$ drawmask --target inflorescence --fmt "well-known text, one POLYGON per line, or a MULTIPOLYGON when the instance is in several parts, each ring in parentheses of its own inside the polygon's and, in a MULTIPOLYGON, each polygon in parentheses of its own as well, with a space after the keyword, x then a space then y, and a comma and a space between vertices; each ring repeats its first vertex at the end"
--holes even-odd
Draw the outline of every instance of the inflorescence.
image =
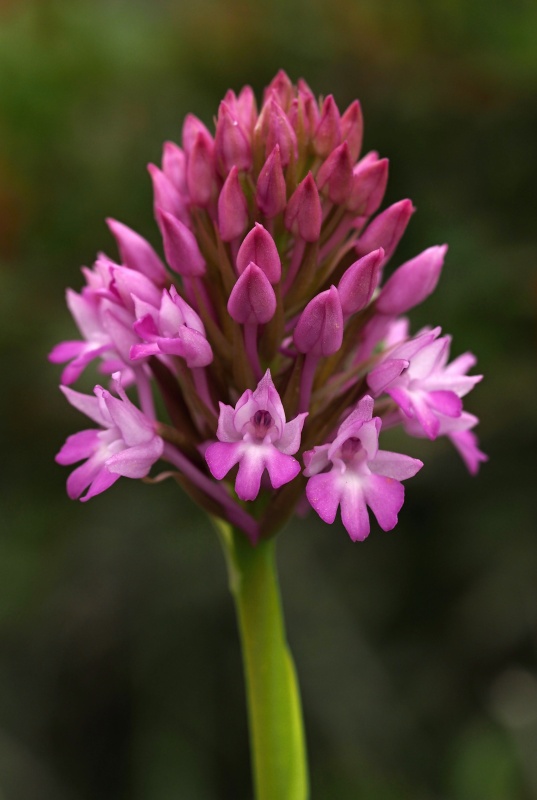
POLYGON ((388 178, 388 160, 371 151, 360 158, 363 124, 359 101, 354 101, 342 115, 331 95, 318 101, 303 80, 295 87, 281 70, 265 91, 260 111, 250 86, 227 93, 219 108, 214 137, 200 119, 188 114, 183 125, 182 146, 166 142, 161 167, 149 165, 154 192, 154 214, 162 236, 165 263, 146 240, 119 221, 107 220, 119 251, 119 263, 100 253, 92 269, 82 268, 86 283, 80 294, 68 289, 66 301, 83 339, 59 343, 49 355, 53 363, 65 363, 61 388, 68 401, 100 427, 70 435, 55 460, 65 465, 83 462, 67 478, 68 496, 87 500, 109 488, 119 477, 146 478, 156 461, 168 461, 178 482, 203 508, 241 528, 253 542, 278 530, 304 497, 326 523, 333 522, 340 507, 343 524, 353 540, 362 540, 370 533, 368 506, 384 531, 394 527, 405 496, 401 481, 413 476, 424 464, 415 458, 378 449, 379 432, 397 424, 416 437, 448 436, 473 474, 485 459, 472 430, 478 418, 463 410, 462 399, 482 377, 466 374, 476 361, 469 352, 449 363, 450 338, 434 327, 411 334, 405 313, 428 297, 437 286, 447 246, 433 246, 399 267, 384 281, 383 269, 397 247, 415 208, 407 198, 379 212, 388 178), (103 374, 112 376, 110 391, 97 385, 91 397, 69 388, 94 358, 103 374), (133 385, 137 405, 125 392, 133 385))

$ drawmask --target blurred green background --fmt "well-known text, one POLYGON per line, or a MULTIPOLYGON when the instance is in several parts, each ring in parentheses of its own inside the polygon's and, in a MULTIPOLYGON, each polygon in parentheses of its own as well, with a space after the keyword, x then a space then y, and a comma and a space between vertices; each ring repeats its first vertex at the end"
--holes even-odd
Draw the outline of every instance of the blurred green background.
POLYGON ((179 140, 183 117, 191 110, 209 124, 226 89, 249 83, 259 92, 279 68, 306 79, 316 93, 333 93, 342 108, 359 96, 366 119, 365 145, 392 159, 387 203, 409 195, 419 208, 396 255, 399 263, 432 244, 450 242, 449 256, 438 292, 413 314, 414 325, 439 324, 454 335, 453 354, 473 349, 487 378, 468 399, 467 408, 482 418, 479 434, 491 461, 472 479, 449 444, 412 441, 405 448, 427 465, 407 486, 407 500, 395 533, 385 535, 376 527, 366 543, 353 545, 340 525, 326 527, 314 515, 285 529, 280 542, 280 570, 290 638, 302 683, 315 800, 530 800, 537 797, 537 647, 536 368, 537 5, 529 0, 360 0, 197 0, 19 0, 0 4, 0 346, 2 354, 0 596, 0 800, 245 800, 251 796, 242 674, 233 612, 218 542, 203 516, 170 482, 153 487, 125 480, 85 506, 67 500, 63 486, 68 472, 52 460, 65 438, 84 423, 56 391, 60 370, 45 361, 54 343, 75 333, 64 303, 64 287, 80 288, 79 264, 91 264, 98 249, 116 255, 103 218, 115 216, 157 243, 146 162, 158 160, 164 139, 179 140))

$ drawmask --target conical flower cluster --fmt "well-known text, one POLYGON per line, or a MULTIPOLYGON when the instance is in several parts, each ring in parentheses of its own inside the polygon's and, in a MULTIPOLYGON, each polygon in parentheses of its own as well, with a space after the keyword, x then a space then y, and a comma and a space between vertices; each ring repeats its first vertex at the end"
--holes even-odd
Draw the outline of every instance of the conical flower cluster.
POLYGON ((461 399, 481 377, 466 375, 476 361, 469 352, 448 364, 450 341, 437 327, 411 334, 405 313, 429 296, 437 286, 447 246, 433 246, 383 277, 384 267, 394 253, 415 208, 407 198, 380 211, 388 176, 388 162, 373 151, 361 156, 363 124, 360 105, 356 100, 341 114, 332 96, 318 100, 302 80, 295 85, 280 71, 266 90, 259 110, 251 87, 227 93, 218 110, 214 134, 192 114, 184 120, 181 145, 165 143, 161 166, 149 165, 154 192, 154 213, 162 238, 163 259, 140 235, 116 220, 107 221, 120 251, 118 262, 101 253, 91 269, 83 269, 86 284, 80 293, 68 290, 67 303, 83 338, 59 344, 49 356, 54 363, 66 363, 61 383, 73 384, 91 360, 98 359, 100 372, 113 375, 112 394, 97 385, 93 398, 65 387, 66 399, 100 426, 71 436, 56 458, 62 465, 83 462, 69 477, 69 496, 86 500, 109 487, 120 476, 144 478, 159 459, 170 463, 181 486, 204 508, 240 527, 253 542, 278 530, 304 496, 323 520, 333 522, 339 507, 344 525, 354 541, 369 535, 369 507, 384 531, 394 527, 405 495, 401 482, 423 467, 419 460, 378 449, 380 431, 399 424, 412 436, 449 436, 473 474, 485 458, 472 431, 478 419, 463 409, 461 399), (124 392, 130 385, 135 402, 124 392))

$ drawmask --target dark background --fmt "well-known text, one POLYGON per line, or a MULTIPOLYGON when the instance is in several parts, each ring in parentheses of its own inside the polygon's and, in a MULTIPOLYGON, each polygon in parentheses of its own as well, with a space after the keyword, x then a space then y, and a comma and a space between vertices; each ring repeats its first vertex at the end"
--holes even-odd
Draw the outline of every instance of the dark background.
POLYGON ((314 515, 290 525, 280 537, 280 571, 290 639, 301 679, 310 753, 313 797, 322 800, 530 800, 537 797, 537 714, 536 313, 537 307, 536 240, 537 6, 532 2, 440 0, 315 0, 159 2, 152 0, 1 1, 0 6, 0 339, 2 369, 0 592, 0 800, 244 800, 251 796, 242 675, 233 611, 218 543, 204 516, 169 482, 153 487, 125 480, 85 506, 65 498, 66 471, 52 460, 65 438, 83 425, 83 418, 67 406, 56 387, 60 370, 45 361, 54 343, 75 333, 63 299, 65 287, 81 288, 80 264, 91 264, 98 249, 116 255, 103 218, 113 215, 157 242, 146 162, 158 160, 164 139, 179 140, 183 117, 191 110, 209 124, 226 89, 250 83, 258 94, 280 66, 295 80, 302 75, 317 94, 333 92, 341 108, 359 96, 366 119, 365 147, 392 159, 387 204, 409 195, 418 208, 396 257, 399 263, 434 243, 450 242, 447 264, 438 290, 413 316, 414 325, 439 324, 454 335, 453 354, 473 350, 486 377, 467 400, 466 408, 482 418, 479 434, 491 461, 472 479, 447 442, 400 441, 401 449, 426 461, 425 469, 407 484, 407 499, 396 531, 384 534, 376 526, 365 544, 352 544, 339 524, 328 528, 314 515))

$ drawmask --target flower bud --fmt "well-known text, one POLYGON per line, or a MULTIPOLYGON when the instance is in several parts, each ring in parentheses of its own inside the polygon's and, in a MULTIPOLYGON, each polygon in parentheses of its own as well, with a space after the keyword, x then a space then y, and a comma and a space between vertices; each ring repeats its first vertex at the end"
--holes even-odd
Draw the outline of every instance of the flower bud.
POLYGON ((364 255, 375 249, 382 247, 385 252, 385 262, 389 260, 396 248, 406 228, 411 216, 415 210, 410 200, 406 199, 398 202, 390 206, 373 220, 358 240, 355 249, 358 256, 364 255))
POLYGON ((163 236, 166 259, 171 269, 185 277, 197 277, 205 274, 205 262, 199 248, 194 234, 179 220, 165 211, 160 211, 159 217, 163 236))
POLYGON ((386 188, 388 177, 388 159, 382 159, 372 158, 368 155, 355 166, 353 172, 352 189, 346 203, 348 210, 357 214, 368 217, 375 213, 382 202, 386 188))
POLYGON ((256 202, 259 208, 266 217, 270 219, 278 215, 286 207, 286 186, 282 166, 280 154, 280 148, 277 143, 272 151, 260 172, 257 183, 256 194, 256 202))
POLYGON ((268 98, 263 107, 255 128, 254 137, 260 137, 265 145, 265 155, 271 153, 276 145, 279 145, 281 162, 282 166, 286 167, 292 159, 296 159, 297 153, 297 144, 296 135, 285 113, 273 95, 268 98))
POLYGON ((221 190, 218 201, 218 228, 222 240, 227 242, 231 241, 242 234, 248 225, 248 211, 247 202, 242 189, 238 176, 238 170, 235 165, 231 170, 221 190))
POLYGON ((167 274, 164 266, 160 258, 148 242, 141 236, 127 226, 109 217, 106 222, 117 243, 118 248, 123 265, 130 269, 138 271, 157 284, 166 282, 167 274))
POLYGON ((429 248, 397 269, 386 282, 377 300, 376 306, 378 311, 384 314, 401 314, 425 300, 435 289, 439 279, 448 245, 430 247, 429 248))
POLYGON ((264 324, 270 321, 274 315, 276 308, 276 299, 274 291, 265 273, 254 263, 250 263, 241 274, 231 292, 227 306, 230 316, 237 322, 241 324, 264 324))
POLYGON ((317 185, 320 191, 327 187, 328 196, 332 203, 343 204, 348 198, 352 188, 353 180, 353 170, 347 142, 344 142, 333 150, 319 170, 317 177, 317 185))
POLYGON ((321 356, 328 356, 338 351, 342 344, 343 332, 343 314, 338 292, 334 285, 328 290, 320 293, 309 302, 300 316, 294 331, 294 341, 299 352, 321 356))
POLYGON ((363 135, 363 120, 361 106, 358 100, 354 100, 341 117, 341 135, 343 140, 347 142, 351 159, 354 164, 361 150, 363 135))
POLYGON ((159 210, 166 211, 186 224, 190 222, 184 194, 179 191, 165 174, 153 164, 149 164, 147 168, 152 179, 154 196, 154 212, 155 218, 160 225, 159 210))
POLYGON ((275 243, 272 237, 260 223, 256 223, 254 228, 249 232, 243 241, 237 254, 236 264, 238 273, 241 275, 252 261, 266 276, 270 283, 274 284, 278 283, 281 277, 281 263, 278 251, 275 243))
POLYGON ((340 144, 341 140, 340 113, 332 95, 328 95, 324 101, 319 122, 313 138, 313 146, 316 154, 325 158, 330 154, 332 150, 340 144))
POLYGON ((344 317, 346 317, 361 310, 367 306, 378 284, 380 267, 384 257, 383 248, 375 250, 353 263, 344 273, 337 287, 344 317))
POLYGON ((162 162, 162 170, 164 174, 170 182, 179 192, 184 193, 187 191, 186 177, 186 159, 184 151, 174 143, 170 141, 164 143, 162 162))
POLYGON ((294 94, 293 86, 288 76, 283 69, 280 69, 266 89, 264 97, 265 102, 271 95, 274 95, 282 109, 287 110, 292 102, 294 94))
POLYGON ((192 202, 201 207, 205 207, 210 203, 216 188, 215 179, 214 148, 212 137, 208 137, 200 131, 196 137, 190 151, 187 163, 187 170, 186 174, 188 190, 192 202))
POLYGON ((213 138, 206 126, 193 114, 188 114, 186 117, 183 125, 182 134, 183 149, 188 158, 199 135, 212 143, 213 142, 213 138))
POLYGON ((286 208, 284 222, 286 228, 308 242, 314 242, 319 239, 322 221, 322 210, 318 190, 310 171, 297 188, 289 200, 286 208))
POLYGON ((227 104, 223 101, 220 105, 215 137, 215 152, 217 164, 223 176, 226 176, 234 165, 241 171, 250 169, 252 162, 252 157, 250 144, 237 118, 233 116, 227 104))

